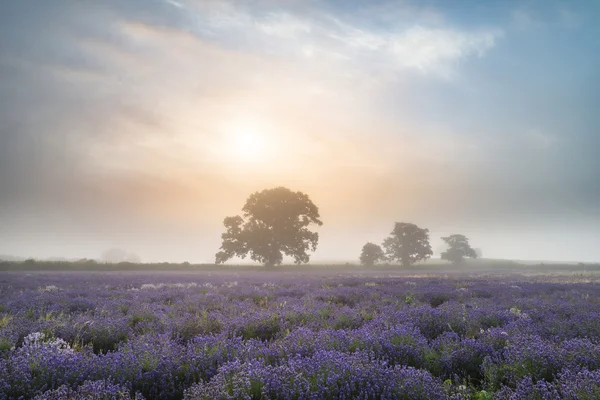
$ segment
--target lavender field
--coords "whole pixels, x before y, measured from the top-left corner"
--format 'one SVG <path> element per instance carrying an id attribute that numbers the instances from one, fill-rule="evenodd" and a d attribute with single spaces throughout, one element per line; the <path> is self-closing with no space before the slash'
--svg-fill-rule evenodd
<path id="1" fill-rule="evenodd" d="M 591 275 L 475 277 L 402 277 L 387 273 L 369 276 L 345 274 L 313 276 L 262 271 L 225 273 L 3 272 L 0 276 L 0 399 L 402 399 L 600 399 L 600 278 Z"/>

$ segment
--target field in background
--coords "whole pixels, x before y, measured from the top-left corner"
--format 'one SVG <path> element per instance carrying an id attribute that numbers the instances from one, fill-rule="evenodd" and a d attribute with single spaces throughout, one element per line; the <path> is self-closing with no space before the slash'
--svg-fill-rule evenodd
<path id="1" fill-rule="evenodd" d="M 424 274 L 428 275 L 451 274 L 501 274 L 567 274 L 588 273 L 593 274 L 600 273 L 600 263 L 523 262 L 500 260 L 481 259 L 483 260 L 470 260 L 460 265 L 455 265 L 439 260 L 431 260 L 408 267 L 397 265 L 380 264 L 372 268 L 365 268 L 356 263 L 347 263 L 288 265 L 284 265 L 272 268 L 266 268 L 259 265 L 241 264 L 243 265 L 229 264 L 222 265 L 208 264 L 170 263 L 101 263 L 91 260 L 69 262 L 61 261 L 0 261 L 0 271 L 170 271 L 223 273 L 253 271 L 308 274 L 306 275 L 350 274 L 374 275 L 383 274 L 396 274 L 407 275 Z"/>

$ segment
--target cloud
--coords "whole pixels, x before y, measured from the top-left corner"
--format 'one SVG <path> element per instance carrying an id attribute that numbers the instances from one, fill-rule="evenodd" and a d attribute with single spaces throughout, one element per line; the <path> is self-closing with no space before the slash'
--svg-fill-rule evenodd
<path id="1" fill-rule="evenodd" d="M 497 28 L 466 30 L 444 24 L 439 18 L 433 25 L 429 13 L 424 18 L 413 10 L 404 12 L 406 19 L 402 21 L 393 21 L 389 29 L 383 30 L 370 26 L 366 20 L 355 20 L 321 10 L 316 12 L 295 15 L 284 11 L 274 11 L 262 12 L 225 2 L 207 2 L 194 6 L 195 14 L 188 28 L 202 37 L 235 47 L 242 44 L 253 51 L 277 57 L 294 57 L 301 60 L 308 58 L 320 63 L 330 63 L 332 68 L 347 70 L 353 74 L 373 73 L 373 64 L 378 72 L 400 74 L 407 71 L 417 72 L 421 74 L 448 78 L 454 73 L 459 62 L 473 56 L 481 57 L 491 50 L 503 35 L 502 30 Z M 363 18 L 372 17 L 370 13 L 364 12 Z M 423 23 L 418 19 L 410 19 L 418 14 Z"/>
<path id="2" fill-rule="evenodd" d="M 573 204 L 589 214 L 598 213 L 598 189 L 590 184 L 597 174 L 588 167 L 567 167 L 580 160 L 571 146 L 564 151 L 564 162 L 558 159 L 563 148 L 576 141 L 541 115 L 538 99 L 560 98 L 560 85 L 546 84 L 542 95 L 531 89 L 539 75 L 521 68 L 517 75 L 503 57 L 512 57 L 511 46 L 504 46 L 500 55 L 468 75 L 469 61 L 496 56 L 494 48 L 505 39 L 503 27 L 453 22 L 450 13 L 407 2 L 383 2 L 340 6 L 318 1 L 257 1 L 249 2 L 165 0 L 148 3 L 140 0 L 77 3 L 77 12 L 71 11 L 72 2 L 55 0 L 52 18 L 33 18 L 26 6 L 18 5 L 22 22 L 0 25 L 0 120 L 0 210 L 5 238 L 19 230 L 25 243 L 29 233 L 58 231 L 87 232 L 91 241 L 99 235 L 147 238 L 145 231 L 156 233 L 158 243 L 186 233 L 194 253 L 203 251 L 192 233 L 195 229 L 216 241 L 206 248 L 217 247 L 221 217 L 238 211 L 248 193 L 275 185 L 285 185 L 307 192 L 320 204 L 335 243 L 341 230 L 388 228 L 393 219 L 421 221 L 427 226 L 439 223 L 520 223 L 559 214 Z M 250 167 L 234 158 L 227 125 L 248 115 L 256 121 L 256 128 L 277 151 Z M 586 111 L 595 102 L 586 100 L 585 107 L 566 113 L 561 124 L 586 123 Z M 590 178 L 576 181 L 584 169 Z M 522 56 L 518 61 L 527 66 L 531 59 Z M 523 131 L 523 125 L 540 128 Z"/>
<path id="3" fill-rule="evenodd" d="M 166 2 L 167 3 L 179 9 L 184 9 L 185 7 L 180 3 L 174 0 L 165 0 Z"/>
<path id="4" fill-rule="evenodd" d="M 395 57 L 398 64 L 406 68 L 414 68 L 423 73 L 431 73 L 446 76 L 450 75 L 453 71 L 456 63 L 472 55 L 481 57 L 494 46 L 497 40 L 502 37 L 502 32 L 498 30 L 493 30 L 471 33 L 467 33 L 451 29 L 429 29 L 419 26 L 408 29 L 404 34 L 392 38 L 389 45 L 390 51 Z"/>

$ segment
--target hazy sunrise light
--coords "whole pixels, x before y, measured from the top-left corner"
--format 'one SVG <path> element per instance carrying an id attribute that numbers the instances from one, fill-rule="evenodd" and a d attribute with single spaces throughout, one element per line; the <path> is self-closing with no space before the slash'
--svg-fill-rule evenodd
<path id="1" fill-rule="evenodd" d="M 435 255 L 448 234 L 464 233 L 485 257 L 530 260 L 596 261 L 600 259 L 600 113 L 600 3 L 593 1 L 347 1 L 109 0 L 105 1 L 17 0 L 0 3 L 0 255 L 40 258 L 99 258 L 107 249 L 118 248 L 139 256 L 142 261 L 212 262 L 221 242 L 224 216 L 239 214 L 250 192 L 282 186 L 308 194 L 321 211 L 320 244 L 310 261 L 356 261 L 362 244 L 382 241 L 400 220 L 428 228 Z"/>
<path id="2" fill-rule="evenodd" d="M 409 400 L 600 400 L 600 0 L 0 0 L 0 400 L 248 400 L 316 399 Z"/>

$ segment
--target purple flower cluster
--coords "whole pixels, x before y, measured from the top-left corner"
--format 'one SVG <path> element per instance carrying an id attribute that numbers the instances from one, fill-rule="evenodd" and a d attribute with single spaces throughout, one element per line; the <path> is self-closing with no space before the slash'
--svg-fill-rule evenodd
<path id="1" fill-rule="evenodd" d="M 143 400 L 144 398 L 138 393 L 132 397 L 128 388 L 105 381 L 87 381 L 75 389 L 73 389 L 65 384 L 57 389 L 48 391 L 35 397 L 34 400 Z"/>
<path id="2" fill-rule="evenodd" d="M 372 358 L 369 354 L 360 352 L 349 354 L 336 351 L 318 351 L 309 357 L 293 357 L 283 364 L 276 366 L 266 364 L 262 361 L 253 361 L 245 362 L 235 361 L 227 364 L 220 368 L 218 374 L 210 381 L 193 386 L 186 393 L 185 399 L 191 400 L 228 399 L 325 399 L 389 399 L 410 400 L 429 399 L 433 400 L 446 398 L 442 385 L 427 372 L 409 367 L 399 367 L 391 368 L 385 363 Z"/>
<path id="3" fill-rule="evenodd" d="M 506 387 L 496 394 L 496 399 L 501 400 L 595 400 L 600 398 L 600 370 L 592 371 L 584 370 L 577 372 L 567 370 L 558 375 L 552 383 L 542 380 L 536 382 L 530 377 L 523 378 L 516 386 L 516 388 Z"/>
<path id="4" fill-rule="evenodd" d="M 315 277 L 291 273 L 249 273 L 231 272 L 218 275 L 186 273 L 163 274 L 159 273 L 39 273 L 33 274 L 2 272 L 0 287 L 0 400 L 57 398 L 234 399 L 450 398 L 549 399 L 598 398 L 600 355 L 600 288 L 595 278 L 576 279 L 564 277 L 410 278 L 326 275 Z"/>

